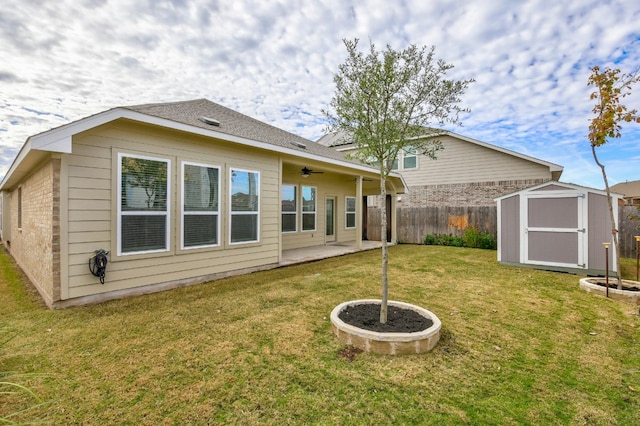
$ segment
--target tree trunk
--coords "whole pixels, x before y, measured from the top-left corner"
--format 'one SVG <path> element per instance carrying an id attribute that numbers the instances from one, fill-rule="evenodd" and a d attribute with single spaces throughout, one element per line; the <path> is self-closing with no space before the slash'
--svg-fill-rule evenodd
<path id="1" fill-rule="evenodd" d="M 591 146 L 594 159 L 597 165 L 600 167 L 605 185 L 609 210 L 611 225 L 612 241 L 614 248 L 616 263 L 616 268 L 617 288 L 622 291 L 622 282 L 620 272 L 620 250 L 618 240 L 618 231 L 616 227 L 612 198 L 611 198 L 609 185 L 604 165 L 600 163 L 597 157 L 595 146 L 592 144 Z"/>
<path id="2" fill-rule="evenodd" d="M 381 167 L 381 178 L 380 185 L 381 199 L 380 203 L 381 217 L 381 231 L 380 233 L 382 245 L 382 266 L 381 270 L 382 288 L 381 300 L 380 323 L 387 323 L 388 287 L 388 279 L 387 275 L 388 257 L 387 230 L 386 191 L 386 177 Z"/>

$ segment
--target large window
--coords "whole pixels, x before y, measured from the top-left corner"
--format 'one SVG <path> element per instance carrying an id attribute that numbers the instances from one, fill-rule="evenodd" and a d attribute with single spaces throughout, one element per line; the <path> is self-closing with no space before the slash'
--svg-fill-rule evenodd
<path id="1" fill-rule="evenodd" d="M 417 168 L 417 153 L 415 149 L 416 148 L 408 148 L 403 150 L 403 169 L 410 169 Z"/>
<path id="2" fill-rule="evenodd" d="M 260 216 L 259 211 L 260 207 L 259 200 L 260 176 L 259 172 L 236 169 L 231 169 L 230 184 L 230 243 L 247 243 L 259 241 L 259 228 Z"/>
<path id="3" fill-rule="evenodd" d="M 182 162 L 182 238 L 181 249 L 207 247 L 219 245 L 219 197 L 220 189 L 219 168 L 214 166 L 186 162 Z"/>
<path id="4" fill-rule="evenodd" d="M 346 216 L 345 221 L 345 225 L 347 229 L 356 228 L 356 198 L 347 196 L 345 204 L 345 212 Z"/>
<path id="5" fill-rule="evenodd" d="M 118 154 L 118 231 L 118 254 L 132 254 L 168 251 L 170 238 L 169 231 L 170 179 L 170 160 L 127 154 Z"/>
<path id="6" fill-rule="evenodd" d="M 302 231 L 316 231 L 316 212 L 317 208 L 316 191 L 316 187 L 302 186 Z"/>
<path id="7" fill-rule="evenodd" d="M 282 224 L 281 229 L 283 233 L 297 231 L 297 187 L 294 185 L 287 185 L 282 185 L 281 202 L 281 218 Z"/>

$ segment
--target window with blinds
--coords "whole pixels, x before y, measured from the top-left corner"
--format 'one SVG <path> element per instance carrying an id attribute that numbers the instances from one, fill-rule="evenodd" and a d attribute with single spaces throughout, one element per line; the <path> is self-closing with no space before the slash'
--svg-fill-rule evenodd
<path id="1" fill-rule="evenodd" d="M 258 242 L 259 238 L 260 208 L 260 173 L 255 171 L 251 171 L 236 169 L 231 169 L 230 178 L 230 244 Z"/>
<path id="2" fill-rule="evenodd" d="M 282 221 L 281 229 L 283 233 L 292 232 L 297 232 L 297 213 L 298 209 L 297 202 L 297 187 L 294 185 L 288 185 L 282 185 L 281 204 L 281 223 Z"/>
<path id="3" fill-rule="evenodd" d="M 345 222 L 345 226 L 347 229 L 356 228 L 356 198 L 354 197 L 347 196 L 345 203 L 345 215 L 346 213 Z"/>
<path id="4" fill-rule="evenodd" d="M 170 160 L 129 154 L 118 154 L 118 254 L 133 254 L 168 251 L 170 238 L 169 231 L 170 183 Z"/>
<path id="5" fill-rule="evenodd" d="M 216 166 L 186 162 L 182 162 L 182 232 L 181 249 L 188 249 L 217 246 L 219 241 L 220 217 L 219 213 L 220 181 L 220 169 Z"/>
<path id="6" fill-rule="evenodd" d="M 304 186 L 302 188 L 302 231 L 316 231 L 316 213 L 317 209 L 316 194 L 316 187 Z"/>
<path id="7" fill-rule="evenodd" d="M 403 169 L 410 169 L 417 168 L 417 152 L 415 148 L 407 148 L 403 150 Z"/>

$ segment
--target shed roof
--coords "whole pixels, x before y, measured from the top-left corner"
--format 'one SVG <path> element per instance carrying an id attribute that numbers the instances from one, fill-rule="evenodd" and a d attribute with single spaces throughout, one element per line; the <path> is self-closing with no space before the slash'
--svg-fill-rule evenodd
<path id="1" fill-rule="evenodd" d="M 555 181 L 550 181 L 539 184 L 517 191 L 509 193 L 494 199 L 494 201 L 497 201 L 514 196 L 514 195 L 528 193 L 536 191 L 541 191 L 549 187 L 555 187 L 547 189 L 578 191 L 589 192 L 607 196 L 606 191 L 594 188 L 587 187 L 575 184 Z M 611 192 L 611 196 L 614 198 L 622 198 L 622 194 Z"/>

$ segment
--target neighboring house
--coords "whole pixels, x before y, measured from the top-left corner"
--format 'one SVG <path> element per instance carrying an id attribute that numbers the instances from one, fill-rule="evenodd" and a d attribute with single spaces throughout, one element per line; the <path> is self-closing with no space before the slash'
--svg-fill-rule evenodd
<path id="1" fill-rule="evenodd" d="M 429 137 L 439 139 L 444 149 L 438 152 L 436 161 L 412 150 L 402 151 L 397 161 L 396 169 L 403 176 L 409 188 L 408 193 L 402 196 L 398 206 L 407 207 L 495 206 L 494 199 L 502 195 L 552 180 L 558 181 L 563 171 L 562 166 L 447 131 Z M 355 146 L 339 134 L 331 133 L 319 138 L 318 143 L 327 146 L 331 146 L 341 152 L 347 153 L 355 150 Z"/>
<path id="2" fill-rule="evenodd" d="M 628 181 L 621 183 L 616 184 L 611 186 L 610 189 L 611 191 L 623 194 L 624 205 L 636 206 L 640 206 L 640 179 L 635 181 Z"/>
<path id="3" fill-rule="evenodd" d="M 379 174 L 375 169 L 344 158 L 344 154 L 203 99 L 191 101 L 114 108 L 28 138 L 0 185 L 2 242 L 51 308 L 70 306 L 208 281 L 220 277 L 279 266 L 284 251 L 327 244 L 350 242 L 361 248 L 362 197 L 379 194 Z M 109 252 L 104 285 L 89 270 L 89 260 L 99 248 Z M 387 186 L 391 194 L 402 194 L 406 189 L 400 174 L 392 175 Z"/>

